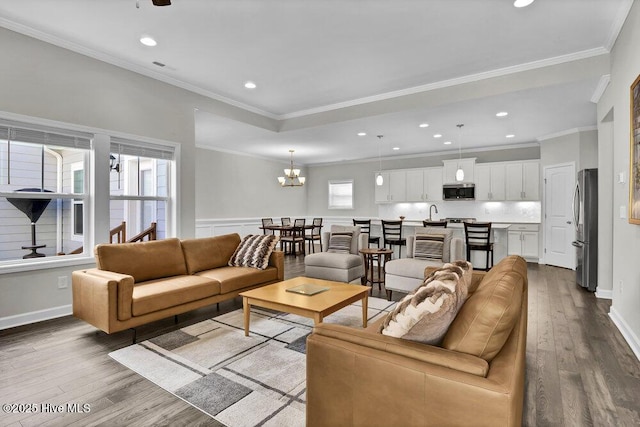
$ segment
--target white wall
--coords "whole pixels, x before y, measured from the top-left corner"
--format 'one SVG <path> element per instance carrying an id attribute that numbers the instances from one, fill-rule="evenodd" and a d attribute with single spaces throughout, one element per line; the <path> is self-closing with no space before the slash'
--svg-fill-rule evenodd
<path id="1" fill-rule="evenodd" d="M 599 163 L 599 177 L 607 176 L 607 181 L 611 182 L 612 202 L 610 206 L 600 205 L 600 211 L 610 209 L 613 222 L 613 250 L 611 276 L 613 291 L 613 300 L 610 314 L 640 360 L 640 264 L 637 259 L 640 252 L 640 226 L 629 224 L 627 218 L 620 218 L 620 209 L 628 210 L 629 195 L 630 93 L 630 86 L 640 73 L 640 56 L 638 52 L 640 44 L 640 2 L 635 2 L 632 7 L 621 32 L 611 52 L 611 81 L 604 94 L 598 103 L 598 125 L 601 130 L 601 135 L 611 135 L 613 138 L 604 138 L 602 142 L 609 144 L 598 151 L 609 150 L 613 152 L 613 164 L 604 156 Z M 626 178 L 625 183 L 619 185 L 616 179 L 609 181 L 612 176 L 616 177 L 622 171 Z M 608 124 L 613 117 L 613 130 L 608 129 Z"/>

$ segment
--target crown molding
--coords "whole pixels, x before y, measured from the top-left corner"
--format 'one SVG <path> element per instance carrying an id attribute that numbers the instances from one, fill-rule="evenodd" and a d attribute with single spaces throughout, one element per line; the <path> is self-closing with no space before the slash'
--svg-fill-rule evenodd
<path id="1" fill-rule="evenodd" d="M 597 126 L 587 126 L 585 127 L 575 128 L 562 131 L 556 133 L 543 136 L 537 138 L 537 141 L 540 142 L 560 137 L 577 133 L 581 132 L 597 130 Z"/>
<path id="2" fill-rule="evenodd" d="M 385 100 L 398 97 L 450 87 L 467 83 L 471 83 L 492 78 L 504 76 L 541 68 L 604 55 L 610 52 L 604 48 L 600 47 L 593 49 L 577 52 L 570 54 L 498 69 L 466 76 L 418 86 L 357 99 L 310 109 L 285 114 L 278 116 L 278 120 L 285 120 L 354 106 L 369 103 Z"/>
<path id="3" fill-rule="evenodd" d="M 634 0 L 623 0 L 624 2 L 619 8 L 616 16 L 609 36 L 605 47 L 607 51 L 611 51 L 622 29 L 624 24 L 633 4 Z"/>
<path id="4" fill-rule="evenodd" d="M 611 79 L 611 74 L 606 74 L 601 77 L 595 90 L 590 100 L 593 103 L 597 104 L 604 93 Z"/>

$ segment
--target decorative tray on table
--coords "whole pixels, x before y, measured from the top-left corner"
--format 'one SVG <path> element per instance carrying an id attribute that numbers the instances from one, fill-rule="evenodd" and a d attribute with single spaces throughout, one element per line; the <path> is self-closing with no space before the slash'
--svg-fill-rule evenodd
<path id="1" fill-rule="evenodd" d="M 309 296 L 314 295 L 328 290 L 331 288 L 313 284 L 303 284 L 297 286 L 286 289 L 287 292 L 290 292 Z"/>

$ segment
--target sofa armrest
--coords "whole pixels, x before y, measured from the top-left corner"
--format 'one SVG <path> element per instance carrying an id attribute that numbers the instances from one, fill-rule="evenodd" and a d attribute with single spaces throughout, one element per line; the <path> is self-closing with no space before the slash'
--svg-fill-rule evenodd
<path id="1" fill-rule="evenodd" d="M 73 307 L 74 315 L 106 331 L 102 326 L 98 326 L 84 317 L 92 317 L 91 312 L 95 311 L 96 315 L 102 316 L 113 311 L 113 320 L 117 319 L 123 321 L 131 318 L 131 309 L 133 298 L 133 289 L 134 281 L 133 276 L 93 268 L 86 270 L 74 271 L 71 276 L 71 281 L 73 293 Z M 104 324 L 105 319 L 98 319 L 99 323 Z"/>
<path id="2" fill-rule="evenodd" d="M 308 339 L 317 339 L 322 336 L 336 339 L 341 341 L 359 345 L 359 346 L 382 351 L 418 361 L 451 369 L 482 377 L 487 376 L 489 365 L 485 360 L 478 357 L 449 350 L 443 348 L 387 336 L 367 330 L 363 330 L 340 325 L 322 323 L 315 326 L 312 334 Z"/>
<path id="3" fill-rule="evenodd" d="M 118 312 L 119 286 L 122 285 L 123 290 L 122 294 L 126 293 L 126 288 L 131 288 L 132 293 L 133 277 L 127 276 L 131 280 L 118 280 L 115 273 L 93 269 L 72 272 L 72 281 L 73 315 L 108 333 L 112 333 L 112 324 L 117 320 Z M 131 304 L 128 304 L 129 317 L 130 319 Z M 115 275 L 109 278 L 109 273 Z"/>
<path id="4" fill-rule="evenodd" d="M 268 265 L 276 268 L 278 272 L 277 277 L 279 281 L 284 281 L 284 252 L 279 250 L 274 250 L 271 255 L 269 259 Z"/>

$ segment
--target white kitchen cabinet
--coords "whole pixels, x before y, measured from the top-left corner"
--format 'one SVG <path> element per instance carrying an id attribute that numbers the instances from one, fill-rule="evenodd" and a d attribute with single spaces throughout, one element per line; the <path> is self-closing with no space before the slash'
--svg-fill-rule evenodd
<path id="1" fill-rule="evenodd" d="M 403 170 L 393 170 L 391 171 L 385 171 L 381 172 L 383 179 L 383 185 L 379 186 L 375 183 L 375 179 L 379 173 L 376 172 L 374 176 L 375 194 L 375 199 L 376 203 L 393 203 L 406 201 L 406 172 Z"/>
<path id="2" fill-rule="evenodd" d="M 536 224 L 512 224 L 508 232 L 508 255 L 518 255 L 530 261 L 538 261 L 539 257 L 539 226 Z"/>
<path id="3" fill-rule="evenodd" d="M 532 201 L 540 201 L 539 181 L 540 181 L 539 161 L 535 161 L 514 162 L 506 164 L 506 200 L 510 200 L 523 201 L 527 200 Z"/>
<path id="4" fill-rule="evenodd" d="M 476 158 L 468 158 L 464 159 L 443 160 L 444 167 L 443 168 L 443 183 L 445 184 L 456 183 L 456 172 L 460 167 L 464 172 L 464 177 L 463 182 L 474 182 L 474 170 L 475 162 Z"/>
<path id="5" fill-rule="evenodd" d="M 475 191 L 475 198 L 479 201 L 504 201 L 506 196 L 505 187 L 505 164 L 501 163 L 488 163 L 486 164 L 477 164 L 474 171 L 476 188 Z"/>
<path id="6" fill-rule="evenodd" d="M 406 202 L 413 202 L 442 201 L 442 167 L 435 167 L 433 168 L 427 168 L 411 170 L 406 170 Z"/>

